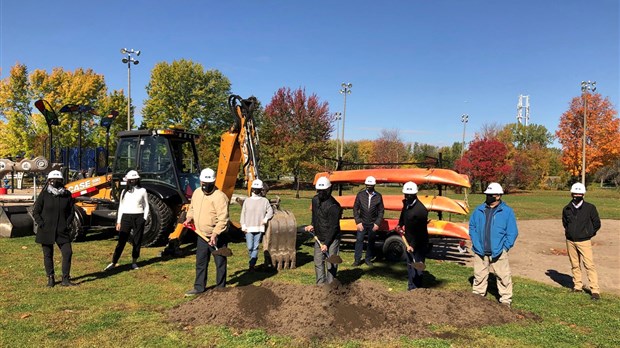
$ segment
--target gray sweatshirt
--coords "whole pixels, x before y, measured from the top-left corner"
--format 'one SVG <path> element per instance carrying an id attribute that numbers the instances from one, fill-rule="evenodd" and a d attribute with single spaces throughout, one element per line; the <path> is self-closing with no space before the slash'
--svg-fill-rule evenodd
<path id="1" fill-rule="evenodd" d="M 265 226 L 274 214 L 273 209 L 267 199 L 261 196 L 252 193 L 252 196 L 244 201 L 241 212 L 240 220 L 242 231 L 250 233 L 261 232 L 265 232 Z"/>

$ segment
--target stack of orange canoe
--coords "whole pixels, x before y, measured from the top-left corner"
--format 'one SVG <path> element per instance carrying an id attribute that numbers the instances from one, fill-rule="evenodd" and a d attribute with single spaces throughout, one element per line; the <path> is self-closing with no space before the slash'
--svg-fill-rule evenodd
<path id="1" fill-rule="evenodd" d="M 431 237 L 442 237 L 470 240 L 468 227 L 466 224 L 462 224 L 439 220 L 429 220 L 427 225 L 430 238 Z M 355 220 L 352 218 L 342 218 L 340 222 L 341 231 L 355 233 L 357 230 Z M 384 219 L 381 224 L 378 230 L 385 231 L 391 231 L 395 229 L 398 224 L 398 219 Z"/>
<path id="2" fill-rule="evenodd" d="M 430 169 L 420 168 L 414 168 L 373 169 L 349 170 L 316 173 L 314 183 L 321 177 L 328 177 L 332 184 L 344 183 L 363 184 L 368 176 L 374 176 L 377 183 L 396 183 L 403 184 L 410 181 L 420 184 L 430 184 L 456 186 L 469 188 L 471 185 L 467 176 L 448 169 L 434 168 Z M 417 196 L 429 211 L 446 212 L 466 215 L 469 211 L 468 206 L 463 200 L 455 200 L 442 196 Z M 439 220 L 428 220 L 428 227 L 429 235 L 439 237 L 445 237 L 469 240 L 468 225 Z M 403 206 L 403 195 L 384 195 L 383 198 L 385 210 L 400 211 Z M 356 232 L 356 224 L 352 218 L 342 218 L 340 222 L 342 232 Z M 352 209 L 355 199 L 355 195 L 335 197 L 344 209 Z M 398 225 L 398 219 L 383 219 L 379 230 L 386 231 L 391 231 Z"/>
<path id="3" fill-rule="evenodd" d="M 320 172 L 315 175 L 314 183 L 321 177 L 328 177 L 331 183 L 364 183 L 365 179 L 369 176 L 375 177 L 377 183 L 398 183 L 403 184 L 409 181 L 415 182 L 417 184 L 436 184 L 465 187 L 469 188 L 471 185 L 467 176 L 448 169 L 434 168 L 427 169 L 425 168 L 408 168 L 406 169 L 392 168 L 390 169 L 375 169 L 347 170 L 328 172 Z"/>
<path id="4" fill-rule="evenodd" d="M 433 196 L 426 195 L 417 197 L 429 211 L 446 212 L 465 215 L 469 213 L 468 205 L 462 200 L 456 200 L 442 196 Z M 384 209 L 394 211 L 400 211 L 403 207 L 403 195 L 382 195 L 383 199 Z M 355 201 L 356 196 L 350 195 L 346 195 L 344 196 L 336 196 L 334 197 L 340 204 L 343 209 L 352 209 Z"/>

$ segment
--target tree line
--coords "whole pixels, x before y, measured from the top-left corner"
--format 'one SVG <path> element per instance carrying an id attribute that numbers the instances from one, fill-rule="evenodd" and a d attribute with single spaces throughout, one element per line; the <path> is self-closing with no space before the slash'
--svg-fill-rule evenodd
<path id="1" fill-rule="evenodd" d="M 490 181 L 500 181 L 510 190 L 563 187 L 577 180 L 581 172 L 584 102 L 587 106 L 586 171 L 589 180 L 620 184 L 620 121 L 613 105 L 599 94 L 585 94 L 572 99 L 566 112 L 562 115 L 556 133 L 552 135 L 543 125 L 529 124 L 484 125 L 464 150 L 460 141 L 448 146 L 437 146 L 415 142 L 406 144 L 400 137 L 398 129 L 383 129 L 375 140 L 346 141 L 342 161 L 357 169 L 363 163 L 375 163 L 382 167 L 404 166 L 438 166 L 454 169 L 469 176 L 475 188 L 483 187 Z M 70 103 L 92 106 L 98 113 L 84 120 L 82 126 L 82 147 L 92 147 L 105 145 L 105 130 L 98 126 L 100 119 L 113 109 L 120 112 L 111 129 L 112 136 L 127 127 L 127 100 L 122 89 L 108 91 L 104 77 L 90 69 L 79 68 L 71 72 L 58 67 L 49 72 L 39 69 L 29 72 L 25 65 L 17 63 L 0 83 L 0 158 L 46 155 L 47 128 L 43 116 L 32 106 L 37 99 L 47 100 L 60 116 L 60 125 L 55 127 L 54 147 L 77 146 L 79 121 L 74 115 L 58 113 L 62 106 Z M 334 130 L 335 116 L 317 94 L 309 94 L 302 88 L 283 87 L 276 91 L 266 106 L 259 105 L 255 114 L 255 122 L 259 130 L 262 177 L 274 180 L 291 175 L 295 184 L 311 180 L 317 171 L 336 169 L 336 141 L 329 139 Z M 171 63 L 160 62 L 152 69 L 142 112 L 143 120 L 139 128 L 163 128 L 173 125 L 200 134 L 197 145 L 202 166 L 217 166 L 220 138 L 233 122 L 226 100 L 231 93 L 231 81 L 217 69 L 206 70 L 201 64 L 182 59 Z M 556 138 L 561 145 L 561 149 L 550 147 Z M 112 140 L 110 153 L 114 153 L 116 142 Z"/>

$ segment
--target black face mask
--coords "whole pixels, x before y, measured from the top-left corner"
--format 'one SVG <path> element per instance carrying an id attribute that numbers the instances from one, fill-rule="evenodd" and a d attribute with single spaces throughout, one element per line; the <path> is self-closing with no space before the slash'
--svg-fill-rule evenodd
<path id="1" fill-rule="evenodd" d="M 127 183 L 127 187 L 128 189 L 132 189 L 137 186 L 138 186 L 138 181 L 136 180 L 128 180 Z"/>
<path id="2" fill-rule="evenodd" d="M 320 190 L 316 192 L 319 199 L 319 201 L 323 202 L 327 200 L 330 197 L 331 193 L 327 190 Z"/>
<path id="3" fill-rule="evenodd" d="M 572 198 L 574 203 L 579 204 L 582 200 L 583 202 L 583 196 L 573 196 Z"/>
<path id="4" fill-rule="evenodd" d="M 205 182 L 201 183 L 201 188 L 204 193 L 208 195 L 212 193 L 214 191 L 215 185 L 214 183 L 203 183 Z"/>
<path id="5" fill-rule="evenodd" d="M 370 193 L 373 193 L 375 190 L 374 186 L 366 186 L 366 190 Z"/>
<path id="6" fill-rule="evenodd" d="M 55 188 L 58 188 L 63 187 L 63 182 L 60 180 L 51 180 L 50 183 L 51 186 Z"/>
<path id="7" fill-rule="evenodd" d="M 406 194 L 405 197 L 405 203 L 408 205 L 412 204 L 417 198 L 417 195 L 415 194 Z"/>
<path id="8" fill-rule="evenodd" d="M 496 197 L 492 195 L 486 195 L 486 198 L 485 203 L 488 205 L 490 205 L 497 201 Z"/>
<path id="9" fill-rule="evenodd" d="M 255 188 L 257 189 L 252 189 L 251 192 L 259 196 L 262 196 L 262 189 L 259 189 Z"/>

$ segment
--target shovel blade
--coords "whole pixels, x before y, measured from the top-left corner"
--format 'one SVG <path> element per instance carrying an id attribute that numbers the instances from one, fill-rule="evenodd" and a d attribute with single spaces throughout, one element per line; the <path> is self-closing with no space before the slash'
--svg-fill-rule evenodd
<path id="1" fill-rule="evenodd" d="M 214 252 L 211 254 L 225 257 L 229 257 L 233 255 L 232 250 L 227 247 L 223 247 L 214 251 Z"/>
<path id="2" fill-rule="evenodd" d="M 414 262 L 413 264 L 413 268 L 420 271 L 424 271 L 426 267 L 424 263 L 422 262 Z"/>
<path id="3" fill-rule="evenodd" d="M 342 258 L 338 255 L 333 255 L 326 258 L 326 261 L 332 264 L 340 264 L 343 262 Z"/>

